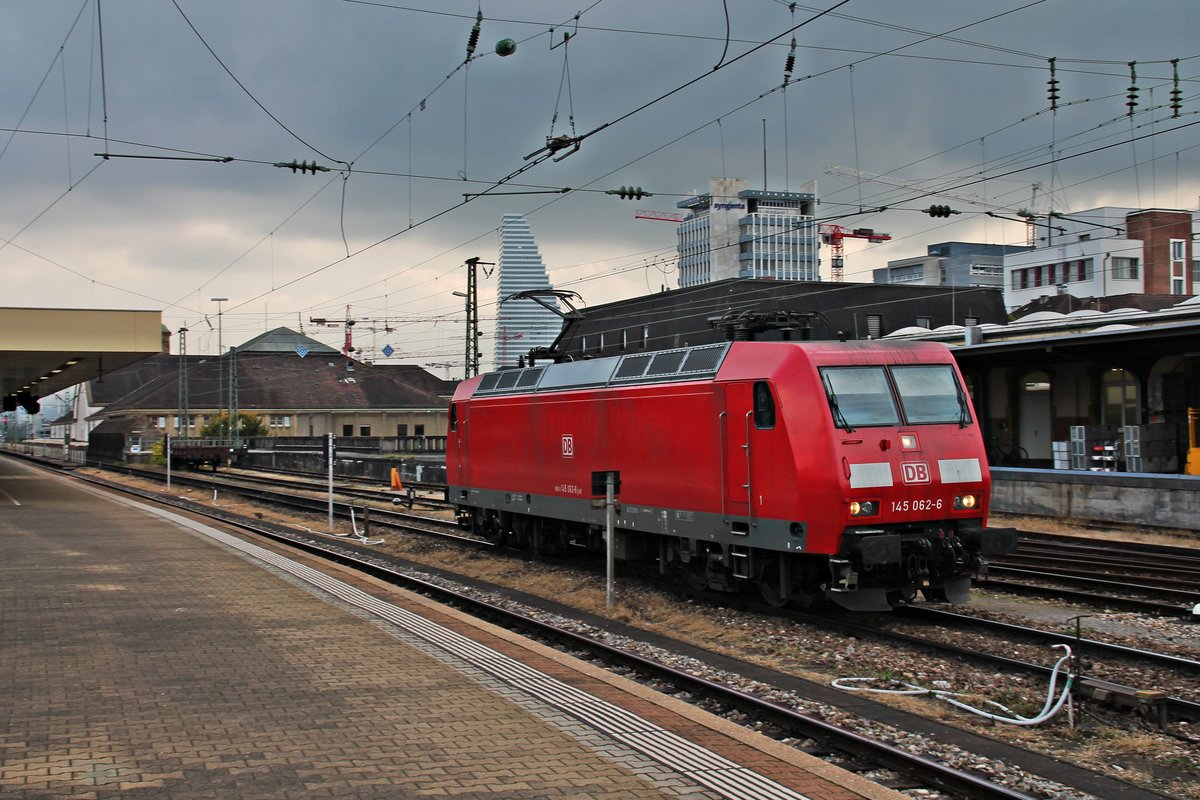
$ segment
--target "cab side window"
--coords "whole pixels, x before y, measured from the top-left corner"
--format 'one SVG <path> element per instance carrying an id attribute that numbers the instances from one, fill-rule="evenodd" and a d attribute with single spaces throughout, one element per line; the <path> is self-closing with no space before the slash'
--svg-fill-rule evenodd
<path id="1" fill-rule="evenodd" d="M 775 427 L 776 413 L 775 403 L 768 381 L 755 382 L 753 390 L 754 408 L 753 414 L 755 427 L 759 429 L 771 429 Z"/>

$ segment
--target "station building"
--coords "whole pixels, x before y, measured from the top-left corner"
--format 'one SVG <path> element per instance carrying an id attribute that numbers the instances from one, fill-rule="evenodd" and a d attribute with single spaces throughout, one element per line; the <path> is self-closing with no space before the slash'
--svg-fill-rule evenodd
<path id="1" fill-rule="evenodd" d="M 577 360 L 644 350 L 662 350 L 734 339 L 894 340 L 927 339 L 950 346 L 966 379 L 985 441 L 996 455 L 1017 456 L 1008 466 L 1055 467 L 1055 443 L 1069 442 L 1074 428 L 1104 429 L 1117 448 L 1125 448 L 1124 428 L 1137 427 L 1142 436 L 1170 442 L 1174 457 L 1157 463 L 1164 472 L 1180 472 L 1187 457 L 1189 408 L 1200 408 L 1200 298 L 1183 299 L 1158 310 L 1079 308 L 1070 313 L 1043 311 L 1009 322 L 1000 288 L 731 280 L 588 308 L 563 341 L 564 355 Z M 1125 452 L 1121 449 L 1112 468 L 1129 469 Z M 1102 305 L 1098 300 L 1076 299 L 1076 304 Z"/>
<path id="2" fill-rule="evenodd" d="M 316 438 L 332 433 L 340 439 L 395 439 L 393 450 L 407 452 L 439 449 L 447 428 L 447 406 L 456 383 L 440 379 L 417 365 L 372 365 L 347 358 L 340 351 L 287 328 L 279 328 L 256 337 L 220 356 L 158 353 L 93 382 L 80 394 L 100 405 L 77 412 L 89 423 L 91 441 L 107 436 L 122 436 L 121 452 L 143 453 L 166 436 L 195 438 L 208 422 L 229 410 L 258 416 L 269 437 Z"/>
<path id="3" fill-rule="evenodd" d="M 658 350 L 718 342 L 731 338 L 857 340 L 878 339 L 903 328 L 920 325 L 927 330 L 952 325 L 1002 324 L 1007 321 L 1000 289 L 984 287 L 941 287 L 748 279 L 730 279 L 589 307 L 561 344 L 566 356 L 575 359 L 608 356 L 639 350 Z M 793 324 L 760 331 L 768 317 L 776 321 L 788 316 Z"/>
<path id="4" fill-rule="evenodd" d="M 968 385 L 987 438 L 1009 452 L 1018 452 L 1026 466 L 1055 467 L 1055 443 L 1071 442 L 1075 429 L 1099 429 L 1088 436 L 1114 443 L 1116 464 L 1092 464 L 1097 470 L 1123 466 L 1132 457 L 1142 457 L 1129 438 L 1173 442 L 1160 468 L 1145 471 L 1178 472 L 1187 461 L 1189 409 L 1200 408 L 1200 352 L 1194 344 L 1200 340 L 1200 297 L 1191 297 L 1155 311 L 1125 306 L 1103 311 L 1090 307 L 1069 312 L 1035 311 L 1004 325 L 982 325 L 973 330 L 899 330 L 888 338 L 942 341 L 951 346 Z M 1104 307 L 1097 299 L 1085 304 Z"/>

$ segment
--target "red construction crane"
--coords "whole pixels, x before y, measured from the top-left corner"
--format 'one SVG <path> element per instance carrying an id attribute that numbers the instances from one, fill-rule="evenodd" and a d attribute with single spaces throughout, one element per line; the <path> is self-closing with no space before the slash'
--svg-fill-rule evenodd
<path id="1" fill-rule="evenodd" d="M 343 320 L 331 320 L 324 318 L 310 318 L 310 322 L 328 327 L 344 326 L 345 330 L 345 336 L 342 351 L 343 355 L 347 357 L 354 351 L 353 342 L 353 327 L 358 321 L 350 317 L 350 306 L 346 305 L 346 318 Z"/>
<path id="2" fill-rule="evenodd" d="M 819 231 L 822 242 L 831 245 L 832 282 L 842 282 L 844 278 L 844 238 L 865 239 L 872 243 L 880 243 L 891 240 L 890 234 L 878 232 L 868 228 L 847 229 L 835 224 L 820 224 Z"/>

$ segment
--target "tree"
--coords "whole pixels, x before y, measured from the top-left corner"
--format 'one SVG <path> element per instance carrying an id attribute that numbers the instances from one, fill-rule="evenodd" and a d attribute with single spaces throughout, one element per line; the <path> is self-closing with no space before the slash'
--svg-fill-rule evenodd
<path id="1" fill-rule="evenodd" d="M 268 435 L 267 427 L 257 415 L 239 412 L 237 438 L 246 438 Z M 204 425 L 199 434 L 200 438 L 220 438 L 232 435 L 230 421 L 227 414 L 221 414 L 220 416 L 212 418 Z"/>

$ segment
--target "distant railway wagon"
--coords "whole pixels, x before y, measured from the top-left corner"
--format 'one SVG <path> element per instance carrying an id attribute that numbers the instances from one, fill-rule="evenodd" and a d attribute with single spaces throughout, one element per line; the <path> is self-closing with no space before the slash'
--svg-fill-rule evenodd
<path id="1" fill-rule="evenodd" d="M 223 465 L 228 465 L 234 457 L 235 449 L 230 443 L 211 440 L 180 439 L 171 441 L 170 454 L 170 461 L 173 468 L 185 467 L 192 470 L 197 470 L 201 467 L 207 465 L 215 472 Z"/>
<path id="2" fill-rule="evenodd" d="M 851 609 L 885 609 L 916 598 L 965 602 L 972 575 L 986 556 L 1015 548 L 1015 532 L 986 528 L 990 483 L 983 443 L 961 377 L 945 345 L 932 343 L 734 342 L 493 372 L 461 382 L 451 402 L 447 451 L 447 484 L 462 524 L 492 538 L 543 552 L 604 551 L 605 510 L 596 500 L 600 477 L 612 473 L 620 483 L 614 542 L 617 559 L 658 561 L 660 571 L 676 573 L 693 586 L 731 592 L 754 586 L 772 604 L 806 604 L 824 595 Z"/>

